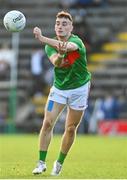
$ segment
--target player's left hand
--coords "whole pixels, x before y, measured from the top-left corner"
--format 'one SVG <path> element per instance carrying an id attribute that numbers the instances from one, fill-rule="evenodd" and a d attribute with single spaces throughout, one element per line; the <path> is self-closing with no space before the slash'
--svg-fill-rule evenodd
<path id="1" fill-rule="evenodd" d="M 63 55 L 64 54 L 67 52 L 67 42 L 61 42 L 63 43 L 59 43 L 59 45 L 58 50 L 59 54 Z"/>

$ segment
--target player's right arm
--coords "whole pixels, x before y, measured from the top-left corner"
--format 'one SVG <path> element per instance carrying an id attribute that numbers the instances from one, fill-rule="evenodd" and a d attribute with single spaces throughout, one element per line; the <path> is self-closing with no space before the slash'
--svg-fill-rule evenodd
<path id="1" fill-rule="evenodd" d="M 40 42 L 51 46 L 58 50 L 59 49 L 59 45 L 62 46 L 63 44 L 63 42 L 59 40 L 54 39 L 43 36 L 40 28 L 36 27 L 33 29 L 33 34 L 36 36 L 34 37 L 40 41 Z M 77 50 L 78 48 L 77 44 L 76 44 L 72 42 L 68 42 L 66 47 L 66 51 L 68 52 Z"/>

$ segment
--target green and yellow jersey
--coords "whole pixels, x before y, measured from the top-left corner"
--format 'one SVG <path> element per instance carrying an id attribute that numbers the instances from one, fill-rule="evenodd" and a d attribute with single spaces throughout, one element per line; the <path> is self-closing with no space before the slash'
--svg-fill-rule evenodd
<path id="1" fill-rule="evenodd" d="M 85 84 L 91 79 L 91 75 L 89 71 L 88 73 L 87 67 L 86 50 L 86 49 L 81 39 L 76 35 L 74 35 L 72 34 L 68 40 L 68 42 L 72 42 L 76 44 L 77 44 L 78 48 L 76 51 L 74 51 L 66 53 L 64 58 L 60 67 L 54 67 L 54 86 L 59 89 L 63 90 L 74 89 L 80 87 Z M 45 49 L 46 53 L 48 57 L 52 56 L 54 54 L 58 53 L 56 49 L 51 46 L 47 45 L 46 44 Z"/>

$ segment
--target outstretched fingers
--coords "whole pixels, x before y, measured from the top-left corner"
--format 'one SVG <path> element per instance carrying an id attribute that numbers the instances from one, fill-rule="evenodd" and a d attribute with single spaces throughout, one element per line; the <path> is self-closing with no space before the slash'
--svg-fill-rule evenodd
<path id="1" fill-rule="evenodd" d="M 59 46 L 59 53 L 62 54 L 63 54 L 67 52 L 67 42 L 63 42 L 61 43 L 60 41 Z"/>

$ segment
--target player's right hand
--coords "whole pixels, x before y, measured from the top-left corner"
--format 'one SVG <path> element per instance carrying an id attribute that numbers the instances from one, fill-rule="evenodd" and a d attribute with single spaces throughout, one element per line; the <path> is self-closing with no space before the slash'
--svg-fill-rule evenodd
<path id="1" fill-rule="evenodd" d="M 35 38 L 39 39 L 39 38 L 42 34 L 41 29 L 37 27 L 36 26 L 33 30 L 33 35 L 34 33 Z"/>

